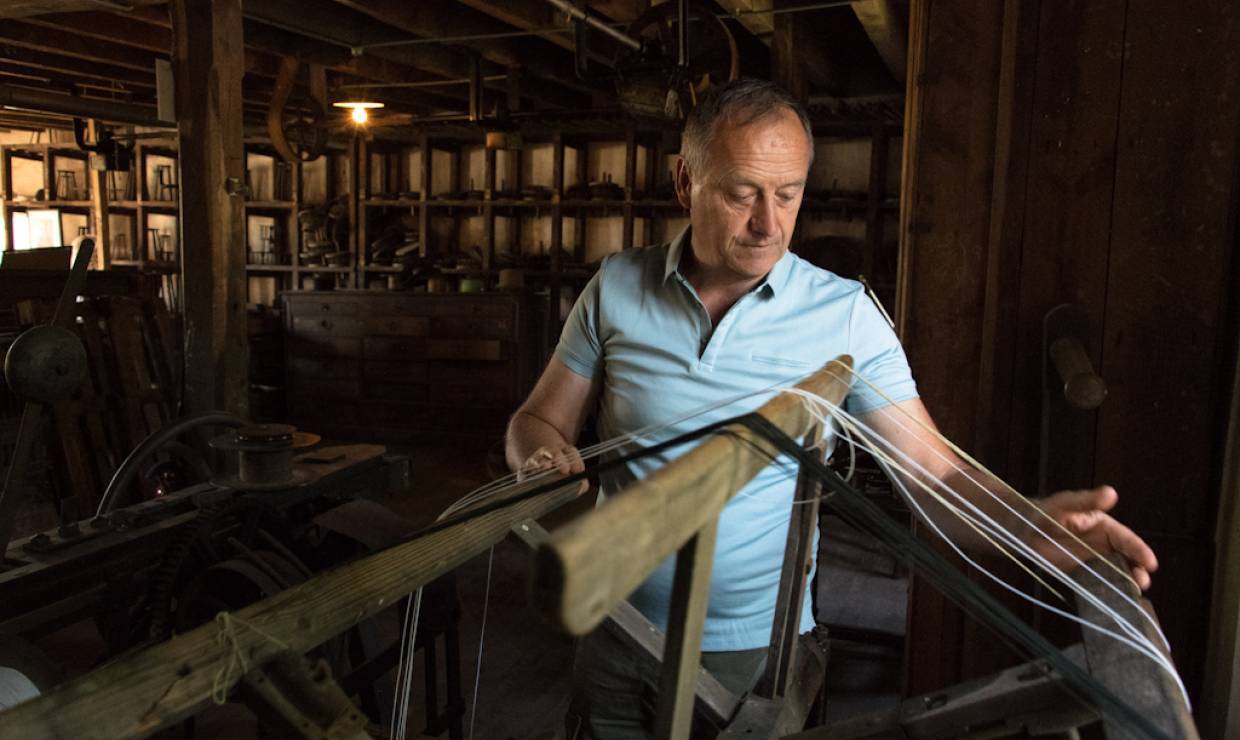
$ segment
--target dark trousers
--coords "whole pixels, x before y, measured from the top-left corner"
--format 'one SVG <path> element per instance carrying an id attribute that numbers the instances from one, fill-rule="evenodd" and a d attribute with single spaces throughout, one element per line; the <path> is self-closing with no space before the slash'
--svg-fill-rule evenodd
<path id="1" fill-rule="evenodd" d="M 580 740 L 646 740 L 652 737 L 653 720 L 657 698 L 658 671 L 604 628 L 599 628 L 579 642 L 574 667 L 573 696 L 567 719 L 567 738 Z M 717 652 L 703 652 L 701 664 L 727 688 L 738 695 L 748 692 L 757 682 L 765 663 L 767 648 L 750 650 Z"/>

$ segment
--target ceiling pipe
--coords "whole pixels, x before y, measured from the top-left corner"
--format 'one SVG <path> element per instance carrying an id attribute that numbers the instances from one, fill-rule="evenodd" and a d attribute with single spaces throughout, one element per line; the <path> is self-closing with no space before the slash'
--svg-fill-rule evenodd
<path id="1" fill-rule="evenodd" d="M 4 84 L 0 84 L 0 108 L 7 107 L 90 118 L 110 122 L 162 128 L 176 128 L 166 122 L 158 120 L 153 114 L 137 106 L 103 100 L 84 98 Z"/>
<path id="2" fill-rule="evenodd" d="M 619 42 L 637 51 L 641 51 L 643 46 L 641 41 L 612 27 L 607 23 L 600 20 L 578 8 L 566 0 L 547 0 L 550 4 L 566 14 L 572 20 L 578 20 L 610 36 Z"/>

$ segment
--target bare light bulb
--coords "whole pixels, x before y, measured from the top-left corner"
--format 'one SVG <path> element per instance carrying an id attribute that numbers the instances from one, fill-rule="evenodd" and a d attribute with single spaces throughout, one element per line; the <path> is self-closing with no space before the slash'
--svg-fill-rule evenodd
<path id="1" fill-rule="evenodd" d="M 360 107 L 353 107 L 351 111 L 351 117 L 354 122 L 358 124 L 365 124 L 368 120 L 368 114 L 366 108 L 358 106 Z"/>

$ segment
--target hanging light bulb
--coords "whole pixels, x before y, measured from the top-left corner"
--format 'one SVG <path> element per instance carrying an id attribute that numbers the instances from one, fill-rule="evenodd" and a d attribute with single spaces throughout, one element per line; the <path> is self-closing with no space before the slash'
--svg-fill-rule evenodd
<path id="1" fill-rule="evenodd" d="M 376 109 L 384 107 L 383 103 L 371 101 L 359 100 L 345 100 L 332 103 L 336 107 L 349 109 L 352 120 L 359 125 L 364 125 L 369 119 L 368 109 Z"/>

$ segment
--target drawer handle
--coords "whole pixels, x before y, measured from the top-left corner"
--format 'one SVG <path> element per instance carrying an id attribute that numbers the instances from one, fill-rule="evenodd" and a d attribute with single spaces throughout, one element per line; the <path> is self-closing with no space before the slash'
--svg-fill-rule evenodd
<path id="1" fill-rule="evenodd" d="M 331 321 L 325 319 L 320 322 L 321 327 L 326 330 L 330 330 L 333 325 Z"/>
<path id="2" fill-rule="evenodd" d="M 322 312 L 327 313 L 325 312 L 330 312 L 332 307 L 330 303 L 325 303 L 320 306 L 322 307 L 321 308 Z"/>

